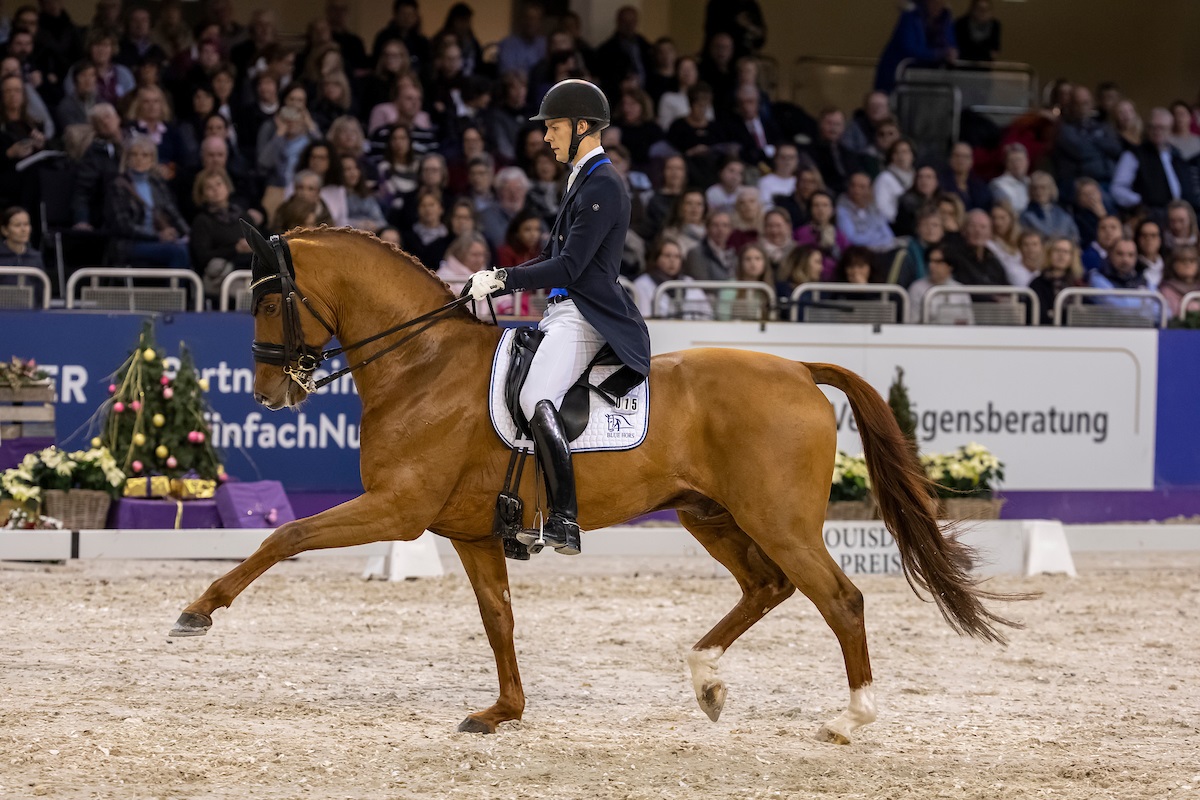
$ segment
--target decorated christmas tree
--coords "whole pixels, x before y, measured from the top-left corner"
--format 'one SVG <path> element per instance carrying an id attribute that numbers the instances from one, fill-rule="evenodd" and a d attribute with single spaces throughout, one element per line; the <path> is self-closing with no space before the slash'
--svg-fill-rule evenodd
<path id="1" fill-rule="evenodd" d="M 165 370 L 162 349 L 156 346 L 152 322 L 147 319 L 140 334 L 137 346 L 115 374 L 109 388 L 111 397 L 104 406 L 107 413 L 100 443 L 107 447 L 129 477 L 164 476 L 170 479 L 188 477 L 219 481 L 225 478 L 220 456 L 211 444 L 211 431 L 204 417 L 208 405 L 202 396 L 208 385 L 197 375 L 192 358 L 184 343 L 180 344 L 180 367 L 173 379 Z"/>
<path id="2" fill-rule="evenodd" d="M 917 452 L 916 429 L 916 420 L 912 412 L 907 388 L 903 382 L 904 370 L 897 365 L 896 375 L 889 389 L 888 402 L 894 417 L 902 432 L 908 440 L 914 452 Z"/>

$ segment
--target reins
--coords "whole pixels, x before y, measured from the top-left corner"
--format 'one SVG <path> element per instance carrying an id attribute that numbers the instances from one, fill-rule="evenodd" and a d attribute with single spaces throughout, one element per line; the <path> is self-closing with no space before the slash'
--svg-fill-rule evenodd
<path id="1" fill-rule="evenodd" d="M 295 304 L 297 297 L 307 311 L 324 327 L 331 337 L 337 337 L 333 328 L 310 303 L 295 282 L 290 250 L 282 236 L 274 235 L 269 241 L 275 255 L 278 272 L 261 278 L 250 285 L 255 297 L 254 303 L 267 292 L 266 284 L 278 279 L 283 300 L 283 342 L 279 344 L 255 341 L 251 344 L 254 361 L 282 367 L 284 372 L 305 390 L 310 393 L 370 363 L 399 347 L 445 318 L 446 314 L 472 301 L 465 289 L 460 297 L 434 310 L 353 343 L 321 351 L 305 343 Z M 326 360 L 362 347 L 417 325 L 420 327 L 374 354 L 314 381 L 313 374 Z M 293 366 L 292 352 L 296 353 Z"/>

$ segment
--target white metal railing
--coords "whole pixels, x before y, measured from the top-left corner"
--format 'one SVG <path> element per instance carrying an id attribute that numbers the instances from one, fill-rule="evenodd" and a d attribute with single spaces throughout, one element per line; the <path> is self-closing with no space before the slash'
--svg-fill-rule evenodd
<path id="1" fill-rule="evenodd" d="M 223 279 L 220 290 L 219 310 L 224 311 L 234 310 L 239 311 L 250 310 L 239 301 L 242 293 L 249 291 L 249 285 L 252 280 L 252 272 L 248 270 L 234 270 Z"/>
<path id="2" fill-rule="evenodd" d="M 777 301 L 773 287 L 759 281 L 684 280 L 668 280 L 656 287 L 652 304 L 655 318 L 663 318 L 657 314 L 662 298 L 666 297 L 671 311 L 666 318 L 678 318 L 686 315 L 687 300 L 686 295 L 689 290 L 699 290 L 715 295 L 711 307 L 712 318 L 720 320 L 737 319 L 761 321 L 772 319 L 777 307 Z M 755 303 L 751 301 L 761 296 L 761 302 Z M 743 314 L 743 304 L 747 310 Z"/>
<path id="3" fill-rule="evenodd" d="M 67 309 L 76 308 L 83 304 L 111 310 L 150 311 L 174 311 L 187 310 L 187 290 L 180 282 L 191 285 L 194 311 L 203 311 L 204 295 L 202 281 L 195 272 L 185 269 L 129 267 L 98 267 L 81 269 L 70 275 L 64 295 Z M 167 286 L 137 286 L 134 281 L 143 280 L 167 281 Z M 84 288 L 84 293 L 90 295 L 76 300 L 75 289 L 86 279 L 90 284 Z M 124 280 L 124 286 L 101 286 L 100 281 L 105 280 Z M 119 298 L 121 305 L 115 303 Z"/>
<path id="4" fill-rule="evenodd" d="M 872 324 L 879 323 L 892 324 L 905 323 L 909 318 L 909 298 L 905 288 L 895 284 L 862 284 L 813 282 L 799 285 L 790 296 L 790 317 L 792 321 Z M 874 295 L 877 299 L 848 299 L 822 300 L 821 296 L 828 293 Z M 899 297 L 899 302 L 895 304 L 887 300 L 888 296 Z M 801 298 L 810 293 L 813 300 L 805 301 Z"/>
<path id="5" fill-rule="evenodd" d="M 1189 306 L 1193 303 L 1200 302 L 1200 290 L 1196 290 L 1187 293 L 1182 297 L 1178 317 L 1180 319 L 1185 319 L 1187 315 Z"/>
<path id="6" fill-rule="evenodd" d="M 36 304 L 33 288 L 25 283 L 25 278 L 33 278 L 42 285 L 41 306 L 44 310 L 50 308 L 51 285 L 48 277 L 43 270 L 32 267 L 10 266 L 0 266 L 0 276 L 12 276 L 17 278 L 17 284 L 0 284 L 0 308 L 34 308 Z M 9 305 L 3 300 L 3 295 L 9 294 L 25 296 L 23 289 L 28 289 L 28 304 L 23 301 Z M 18 292 L 5 291 L 14 289 Z"/>
<path id="7" fill-rule="evenodd" d="M 636 299 L 636 290 L 633 281 L 623 276 L 618 276 L 617 281 L 632 299 Z"/>
<path id="8" fill-rule="evenodd" d="M 984 303 L 970 303 L 971 317 L 969 324 L 986 325 L 1008 325 L 1012 326 L 1039 325 L 1041 312 L 1040 302 L 1036 294 L 1028 287 L 1005 286 L 933 286 L 923 295 L 921 307 L 921 323 L 943 324 L 934 319 L 934 300 L 956 294 L 964 295 L 1006 297 L 1008 302 Z M 950 324 L 962 324 L 960 320 L 954 319 Z M 944 308 L 949 304 L 944 300 L 940 305 Z M 1022 300 L 1028 303 L 1028 309 L 1023 305 Z"/>
<path id="9" fill-rule="evenodd" d="M 1082 287 L 1074 287 L 1061 290 L 1054 300 L 1054 326 L 1105 327 L 1166 327 L 1168 315 L 1168 307 L 1164 297 L 1158 292 L 1146 289 L 1109 289 Z M 1084 299 L 1106 297 L 1127 300 L 1141 300 L 1140 305 L 1117 306 L 1106 304 L 1083 304 Z M 1146 301 L 1158 304 L 1158 312 L 1152 316 L 1147 314 Z M 1068 301 L 1076 300 L 1068 309 Z M 1066 320 L 1066 312 L 1070 312 L 1071 318 Z"/>

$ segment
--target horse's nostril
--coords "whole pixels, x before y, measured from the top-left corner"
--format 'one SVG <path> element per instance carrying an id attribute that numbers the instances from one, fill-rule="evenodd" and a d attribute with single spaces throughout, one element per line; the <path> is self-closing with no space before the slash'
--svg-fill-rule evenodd
<path id="1" fill-rule="evenodd" d="M 256 403 L 265 405 L 266 398 L 263 394 L 259 392 L 255 392 L 253 396 Z"/>

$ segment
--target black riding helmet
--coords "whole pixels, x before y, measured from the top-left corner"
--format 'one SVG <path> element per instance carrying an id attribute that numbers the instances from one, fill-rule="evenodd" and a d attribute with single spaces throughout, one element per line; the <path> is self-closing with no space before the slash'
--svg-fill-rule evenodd
<path id="1" fill-rule="evenodd" d="M 542 121 L 565 118 L 571 121 L 572 135 L 567 161 L 574 162 L 581 139 L 588 135 L 597 133 L 610 125 L 610 108 L 608 100 L 599 87 L 588 81 L 580 79 L 566 79 L 554 85 L 543 98 L 538 114 L 529 121 Z M 578 122 L 581 118 L 590 124 L 582 136 L 577 132 Z"/>

